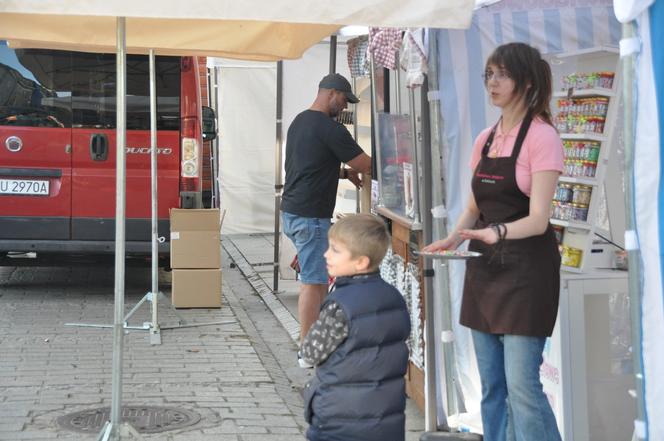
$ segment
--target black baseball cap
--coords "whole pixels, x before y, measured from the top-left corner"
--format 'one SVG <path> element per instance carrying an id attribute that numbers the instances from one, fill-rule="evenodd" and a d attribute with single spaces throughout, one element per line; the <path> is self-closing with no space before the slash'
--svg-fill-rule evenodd
<path id="1" fill-rule="evenodd" d="M 334 89 L 338 91 L 343 92 L 346 98 L 349 103 L 357 103 L 360 101 L 352 92 L 352 88 L 349 82 L 345 77 L 340 74 L 336 73 L 326 75 L 319 83 L 319 88 L 328 89 Z"/>

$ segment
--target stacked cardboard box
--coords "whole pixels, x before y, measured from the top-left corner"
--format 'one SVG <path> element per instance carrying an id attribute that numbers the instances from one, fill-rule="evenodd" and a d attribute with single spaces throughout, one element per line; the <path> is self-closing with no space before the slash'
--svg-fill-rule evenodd
<path id="1" fill-rule="evenodd" d="M 198 307 L 211 308 L 221 307 L 220 232 L 221 225 L 219 209 L 170 209 L 170 233 L 172 280 L 172 302 L 175 307 L 186 308 Z"/>

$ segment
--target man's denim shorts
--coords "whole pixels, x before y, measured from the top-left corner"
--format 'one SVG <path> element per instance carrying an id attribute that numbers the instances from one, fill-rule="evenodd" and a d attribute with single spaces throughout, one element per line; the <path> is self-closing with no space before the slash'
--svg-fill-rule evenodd
<path id="1" fill-rule="evenodd" d="M 305 284 L 318 285 L 328 285 L 328 276 L 324 254 L 328 247 L 328 233 L 331 223 L 330 219 L 320 218 L 310 218 L 298 216 L 287 212 L 282 212 L 283 231 L 286 235 L 294 244 L 297 250 L 297 255 L 301 270 L 300 275 L 301 282 Z"/>

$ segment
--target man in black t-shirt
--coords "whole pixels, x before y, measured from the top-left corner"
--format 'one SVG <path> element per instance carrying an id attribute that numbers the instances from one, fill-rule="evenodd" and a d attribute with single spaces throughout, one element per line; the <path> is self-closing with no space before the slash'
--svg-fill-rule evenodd
<path id="1" fill-rule="evenodd" d="M 301 328 L 300 341 L 305 336 L 312 323 L 317 319 L 320 306 L 327 291 L 328 277 L 324 255 L 328 247 L 327 235 L 334 209 L 339 178 L 348 179 L 358 186 L 362 183 L 358 173 L 369 174 L 371 170 L 371 159 L 354 140 L 346 128 L 334 119 L 350 103 L 359 102 L 346 78 L 339 74 L 328 74 L 321 80 L 316 98 L 310 108 L 297 115 L 288 129 L 285 166 L 286 176 L 281 206 L 284 233 L 293 241 L 297 250 L 302 285 L 299 292 L 298 309 Z M 350 168 L 339 167 L 345 162 Z"/>

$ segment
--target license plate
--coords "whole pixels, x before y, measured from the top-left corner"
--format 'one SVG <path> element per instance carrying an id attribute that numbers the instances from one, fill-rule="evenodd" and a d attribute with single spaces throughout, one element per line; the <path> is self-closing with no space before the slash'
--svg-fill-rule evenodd
<path id="1" fill-rule="evenodd" d="M 49 196 L 49 186 L 50 182 L 47 180 L 36 180 L 14 179 L 0 179 L 0 194 L 17 195 L 40 195 Z"/>

